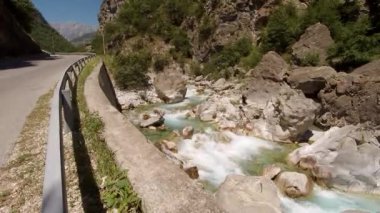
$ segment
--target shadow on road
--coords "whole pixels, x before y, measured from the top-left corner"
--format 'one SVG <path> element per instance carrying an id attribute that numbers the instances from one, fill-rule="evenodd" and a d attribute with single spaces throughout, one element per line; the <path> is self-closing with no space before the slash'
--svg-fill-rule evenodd
<path id="1" fill-rule="evenodd" d="M 74 155 L 77 168 L 77 172 L 79 180 L 79 185 L 82 201 L 82 205 L 84 212 L 93 213 L 101 213 L 106 212 L 102 204 L 101 200 L 100 193 L 95 177 L 92 166 L 91 161 L 87 147 L 86 142 L 80 130 L 81 128 L 81 122 L 79 109 L 77 101 L 77 86 L 73 84 L 72 103 L 72 126 L 70 127 L 72 131 L 73 145 Z M 77 75 L 75 75 L 76 81 L 77 83 Z"/>
<path id="2" fill-rule="evenodd" d="M 34 55 L 22 57 L 12 58 L 4 58 L 0 59 L 0 71 L 3 71 L 9 69 L 14 69 L 32 66 L 35 66 L 35 61 L 50 60 L 56 60 L 62 58 L 58 56 L 51 56 L 47 54 L 37 54 L 39 55 Z"/>

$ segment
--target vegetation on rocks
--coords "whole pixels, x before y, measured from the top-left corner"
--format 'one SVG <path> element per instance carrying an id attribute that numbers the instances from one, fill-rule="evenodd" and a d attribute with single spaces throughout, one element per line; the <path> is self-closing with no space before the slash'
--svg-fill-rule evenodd
<path id="1" fill-rule="evenodd" d="M 353 1 L 323 0 L 315 1 L 310 5 L 306 11 L 302 12 L 297 11 L 295 5 L 289 4 L 279 7 L 272 15 L 264 32 L 262 47 L 265 51 L 270 50 L 274 50 L 281 53 L 289 52 L 289 46 L 296 41 L 304 30 L 309 26 L 318 22 L 325 24 L 330 30 L 335 43 L 330 49 L 328 59 L 330 64 L 338 69 L 345 70 L 360 66 L 379 56 L 380 52 L 380 39 L 379 32 L 374 21 L 378 15 L 373 14 L 376 9 L 370 9 L 370 15 L 360 14 L 360 6 L 357 0 Z M 369 3 L 375 5 L 377 3 Z M 307 59 L 309 61 L 312 57 Z"/>

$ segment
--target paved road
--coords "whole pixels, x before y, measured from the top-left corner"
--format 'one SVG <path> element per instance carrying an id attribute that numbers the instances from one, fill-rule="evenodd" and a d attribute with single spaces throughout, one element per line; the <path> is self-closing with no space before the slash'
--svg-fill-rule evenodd
<path id="1" fill-rule="evenodd" d="M 59 80 L 66 68 L 83 56 L 78 56 L 71 55 L 67 56 L 58 56 L 51 58 L 38 58 L 28 59 L 0 62 L 0 167 L 6 162 L 7 157 L 15 142 L 22 128 L 27 116 L 33 109 L 39 97 L 54 87 Z"/>

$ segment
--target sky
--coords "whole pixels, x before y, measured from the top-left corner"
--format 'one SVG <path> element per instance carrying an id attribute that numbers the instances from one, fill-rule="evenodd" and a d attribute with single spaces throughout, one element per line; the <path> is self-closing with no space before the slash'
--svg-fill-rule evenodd
<path id="1" fill-rule="evenodd" d="M 70 22 L 81 23 L 94 26 L 98 26 L 97 15 L 100 10 L 100 5 L 102 0 L 31 0 L 34 4 L 43 15 L 49 23 L 66 23 Z"/>

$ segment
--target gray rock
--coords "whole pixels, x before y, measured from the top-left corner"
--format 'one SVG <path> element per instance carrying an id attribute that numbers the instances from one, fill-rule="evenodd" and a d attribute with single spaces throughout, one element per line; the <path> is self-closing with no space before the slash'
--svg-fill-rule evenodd
<path id="1" fill-rule="evenodd" d="M 276 185 L 268 178 L 260 177 L 249 176 L 233 175 L 229 175 L 226 179 L 216 192 L 216 196 L 217 202 L 226 212 L 233 213 L 239 212 L 240 213 L 262 212 L 265 213 L 281 213 L 280 200 L 278 194 Z"/>
<path id="2" fill-rule="evenodd" d="M 164 117 L 160 116 L 152 116 L 148 118 L 148 119 L 140 121 L 140 127 L 145 128 L 153 126 L 156 127 L 160 126 L 164 124 Z"/>
<path id="3" fill-rule="evenodd" d="M 265 79 L 269 79 L 275 81 L 281 82 L 284 78 L 289 69 L 289 65 L 287 63 L 280 55 L 273 51 L 270 51 L 264 55 L 260 62 L 254 69 L 250 71 L 250 74 L 255 77 L 260 77 Z"/>
<path id="4" fill-rule="evenodd" d="M 311 192 L 313 188 L 313 183 L 311 179 L 309 178 L 304 174 L 296 172 L 282 172 L 276 177 L 275 182 L 279 189 L 285 194 L 289 197 L 295 198 L 309 195 Z"/>
<path id="5" fill-rule="evenodd" d="M 336 74 L 336 71 L 331 67 L 325 66 L 321 66 L 323 67 L 303 67 L 292 70 L 289 75 L 287 79 L 287 81 L 290 85 L 293 89 L 294 88 L 302 90 L 304 94 L 308 95 L 312 95 L 316 96 L 319 92 L 321 90 L 326 86 L 327 80 L 331 77 Z"/>
<path id="6" fill-rule="evenodd" d="M 344 190 L 353 192 L 376 193 L 380 193 L 380 177 L 377 175 L 380 170 L 380 148 L 378 144 L 364 141 L 360 146 L 354 138 L 356 134 L 361 134 L 365 135 L 370 134 L 375 134 L 377 131 L 359 126 L 349 125 L 341 128 L 334 127 L 329 130 L 312 144 L 306 147 L 299 148 L 292 152 L 288 157 L 289 162 L 295 165 L 301 165 L 302 159 L 313 158 L 314 162 L 308 167 L 303 168 L 309 170 L 315 178 L 330 186 Z"/>
<path id="7" fill-rule="evenodd" d="M 326 65 L 327 52 L 329 47 L 335 43 L 331 36 L 330 31 L 327 26 L 320 23 L 316 23 L 306 29 L 304 33 L 296 43 L 292 47 L 292 54 L 296 59 L 300 61 L 304 59 L 310 54 L 318 54 L 320 61 L 319 65 Z"/>
<path id="8" fill-rule="evenodd" d="M 187 92 L 186 81 L 183 77 L 183 75 L 179 67 L 175 67 L 174 64 L 172 67 L 166 68 L 165 68 L 164 72 L 159 73 L 155 78 L 153 84 L 156 90 L 157 96 L 166 103 L 176 103 L 180 102 L 184 100 Z"/>

